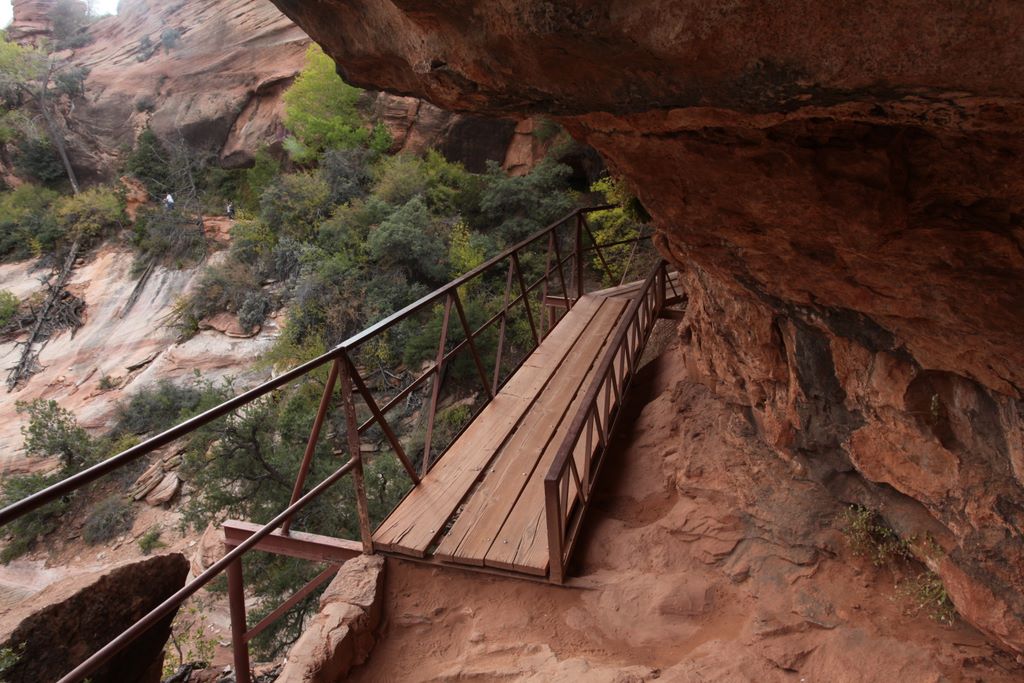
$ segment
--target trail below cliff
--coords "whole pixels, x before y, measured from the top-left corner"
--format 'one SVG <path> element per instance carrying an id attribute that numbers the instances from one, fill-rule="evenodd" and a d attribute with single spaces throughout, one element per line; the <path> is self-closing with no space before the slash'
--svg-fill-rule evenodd
<path id="1" fill-rule="evenodd" d="M 454 681 L 458 680 L 587 681 L 704 680 L 729 681 L 1014 681 L 1024 676 L 1024 668 L 991 646 L 981 634 L 960 620 L 952 628 L 938 624 L 894 592 L 894 574 L 852 554 L 836 521 L 843 509 L 823 486 L 803 476 L 758 439 L 742 408 L 727 404 L 700 385 L 683 380 L 683 353 L 674 346 L 641 372 L 625 409 L 630 420 L 615 440 L 569 587 L 561 588 L 394 561 L 388 566 L 386 613 L 381 639 L 367 664 L 355 671 L 350 681 Z"/>

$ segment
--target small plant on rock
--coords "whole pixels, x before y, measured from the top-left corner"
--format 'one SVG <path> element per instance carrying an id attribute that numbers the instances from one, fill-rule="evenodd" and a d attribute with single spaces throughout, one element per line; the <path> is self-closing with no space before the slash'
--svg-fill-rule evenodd
<path id="1" fill-rule="evenodd" d="M 914 615 L 924 612 L 933 620 L 946 625 L 953 625 L 957 612 L 940 577 L 934 572 L 929 569 L 912 577 L 906 578 L 897 584 L 897 594 L 905 600 L 908 605 L 907 611 Z"/>
<path id="2" fill-rule="evenodd" d="M 855 555 L 868 557 L 876 567 L 881 567 L 896 561 L 903 561 L 913 558 L 909 542 L 899 536 L 877 511 L 857 505 L 852 505 L 842 514 L 841 521 L 843 530 Z"/>
<path id="3" fill-rule="evenodd" d="M 217 641 L 209 632 L 209 624 L 207 620 L 205 606 L 193 604 L 179 611 L 171 626 L 170 643 L 171 647 L 166 650 L 163 668 L 163 677 L 173 676 L 182 667 L 191 664 L 209 665 L 213 658 Z"/>
<path id="4" fill-rule="evenodd" d="M 108 541 L 130 530 L 135 515 L 135 511 L 129 502 L 122 496 L 115 495 L 108 498 L 99 503 L 90 514 L 83 528 L 82 537 L 88 544 L 94 545 Z"/>
<path id="5" fill-rule="evenodd" d="M 160 530 L 156 529 L 152 529 L 148 531 L 139 539 L 138 544 L 143 555 L 150 555 L 156 549 L 166 547 L 166 544 L 160 540 L 161 534 Z"/>

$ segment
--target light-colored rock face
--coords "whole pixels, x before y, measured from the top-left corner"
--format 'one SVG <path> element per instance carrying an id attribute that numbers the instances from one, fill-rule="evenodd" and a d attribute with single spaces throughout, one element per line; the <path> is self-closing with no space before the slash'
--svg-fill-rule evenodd
<path id="1" fill-rule="evenodd" d="M 246 167 L 259 147 L 280 145 L 286 134 L 282 124 L 284 109 L 282 96 L 302 67 L 310 38 L 267 0 L 217 0 L 201 3 L 167 3 L 154 0 L 122 0 L 117 15 L 101 19 L 90 28 L 91 44 L 68 53 L 71 63 L 91 69 L 86 82 L 86 97 L 65 108 L 64 115 L 73 164 L 84 179 L 109 178 L 116 170 L 122 149 L 132 145 L 138 132 L 149 125 L 163 140 L 185 140 L 191 145 L 213 152 L 224 167 Z M 434 146 L 474 171 L 482 171 L 487 160 L 503 162 L 515 123 L 450 113 L 416 98 L 370 92 L 368 109 L 385 124 L 395 140 L 394 150 L 418 154 Z M 54 0 L 21 0 L 15 3 L 11 38 L 30 44 L 49 33 L 49 14 Z M 171 49 L 161 47 L 161 35 L 172 28 L 182 35 Z M 147 38 L 152 46 L 147 52 L 141 42 Z M 528 161 L 531 168 L 540 156 Z"/>
<path id="2" fill-rule="evenodd" d="M 23 415 L 15 413 L 16 402 L 41 398 L 57 400 L 61 406 L 74 412 L 83 426 L 97 431 L 110 427 L 117 402 L 163 379 L 179 382 L 191 382 L 196 371 L 206 380 L 216 382 L 229 374 L 243 382 L 258 379 L 265 371 L 254 374 L 250 362 L 270 346 L 280 330 L 271 318 L 257 336 L 234 338 L 212 329 L 201 332 L 185 342 L 177 342 L 178 332 L 169 326 L 175 302 L 197 284 L 201 269 L 171 270 L 156 268 L 133 307 L 120 316 L 138 278 L 132 276 L 132 254 L 125 249 L 107 245 L 76 268 L 68 288 L 86 301 L 85 324 L 73 334 L 64 331 L 47 342 L 40 355 L 41 371 L 31 377 L 25 385 L 0 399 L 0 471 L 51 468 L 52 462 L 28 462 L 21 452 Z M 0 286 L 25 299 L 39 287 L 38 273 L 32 273 L 29 262 L 0 267 Z M 0 344 L 0 367 L 13 366 L 21 350 L 12 343 Z M 117 388 L 103 390 L 99 381 L 108 376 Z"/>
<path id="3" fill-rule="evenodd" d="M 939 568 L 959 597 L 963 614 L 1012 651 L 1024 652 L 1024 491 L 1021 425 L 1024 415 L 1024 146 L 1019 135 L 1024 126 L 1024 6 L 1010 2 L 972 4 L 869 1 L 845 3 L 659 0 L 580 3 L 399 0 L 323 1 L 274 0 L 339 62 L 340 70 L 355 83 L 427 98 L 442 107 L 501 115 L 546 112 L 601 153 L 610 167 L 630 182 L 659 227 L 661 251 L 686 270 L 690 305 L 683 331 L 691 375 L 749 411 L 760 437 L 842 498 L 881 506 L 897 527 L 931 529 L 948 552 Z"/>
<path id="4" fill-rule="evenodd" d="M 90 68 L 85 101 L 76 102 L 74 111 L 68 115 L 74 162 L 87 176 L 108 176 L 121 147 L 133 145 L 135 134 L 148 124 L 162 139 L 183 139 L 219 154 L 223 163 L 236 166 L 248 162 L 257 148 L 283 139 L 281 93 L 302 67 L 309 38 L 266 0 L 169 3 L 152 0 L 122 0 L 117 15 L 101 19 L 90 28 L 92 43 L 73 52 L 72 62 Z M 175 29 L 181 34 L 175 46 L 166 50 L 160 45 L 163 31 Z M 147 37 L 152 45 L 152 54 L 146 59 L 140 42 Z M 142 106 L 148 99 L 150 112 Z"/>

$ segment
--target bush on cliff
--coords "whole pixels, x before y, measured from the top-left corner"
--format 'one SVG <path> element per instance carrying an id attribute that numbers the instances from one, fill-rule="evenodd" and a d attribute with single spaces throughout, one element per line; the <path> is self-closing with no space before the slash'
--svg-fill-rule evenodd
<path id="1" fill-rule="evenodd" d="M 363 91 L 346 83 L 337 75 L 333 61 L 315 43 L 307 50 L 305 67 L 285 94 L 285 125 L 292 135 L 285 143 L 293 159 L 300 162 L 314 161 L 324 150 L 366 147 L 378 152 L 386 150 L 392 143 L 383 126 L 371 127 L 364 119 L 357 106 Z"/>

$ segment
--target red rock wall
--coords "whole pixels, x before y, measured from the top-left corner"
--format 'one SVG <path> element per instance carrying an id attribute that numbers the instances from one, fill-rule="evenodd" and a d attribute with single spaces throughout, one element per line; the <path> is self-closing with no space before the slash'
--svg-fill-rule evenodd
<path id="1" fill-rule="evenodd" d="M 796 475 L 827 483 L 840 499 L 873 504 L 905 533 L 934 537 L 938 550 L 926 559 L 942 576 L 961 613 L 1011 651 L 1024 652 L 1024 399 L 1024 145 L 1020 137 L 1024 115 L 1024 6 L 1013 2 L 933 3 L 905 0 L 738 2 L 725 4 L 703 0 L 459 2 L 425 0 L 274 1 L 333 56 L 350 82 L 428 99 L 446 109 L 506 116 L 546 112 L 600 152 L 611 167 L 630 180 L 659 227 L 661 249 L 686 271 L 690 304 L 683 330 L 690 374 L 747 410 L 763 439 L 792 462 Z"/>

